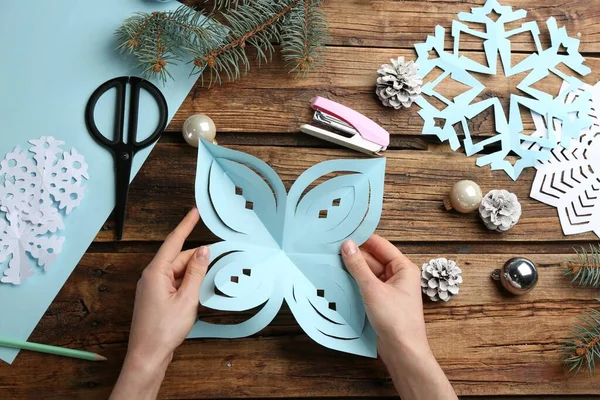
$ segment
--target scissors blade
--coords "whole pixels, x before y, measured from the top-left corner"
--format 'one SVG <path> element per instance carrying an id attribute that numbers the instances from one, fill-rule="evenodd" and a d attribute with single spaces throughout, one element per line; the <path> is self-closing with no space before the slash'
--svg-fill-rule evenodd
<path id="1" fill-rule="evenodd" d="M 129 186 L 131 177 L 131 173 L 133 156 L 133 152 L 124 145 L 120 151 L 115 151 L 116 163 L 116 196 L 115 217 L 117 225 L 117 241 L 121 241 L 123 233 Z"/>

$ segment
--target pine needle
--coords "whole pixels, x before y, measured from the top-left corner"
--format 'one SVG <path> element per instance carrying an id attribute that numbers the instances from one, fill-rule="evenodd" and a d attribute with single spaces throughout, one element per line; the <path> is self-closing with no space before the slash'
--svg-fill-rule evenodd
<path id="1" fill-rule="evenodd" d="M 221 83 L 221 75 L 225 74 L 229 80 L 236 80 L 251 67 L 246 51 L 248 45 L 256 50 L 259 65 L 270 62 L 274 51 L 273 43 L 281 43 L 285 60 L 291 71 L 298 71 L 302 74 L 306 74 L 320 64 L 321 55 L 326 37 L 326 20 L 320 12 L 321 0 L 215 0 L 213 9 L 197 11 L 185 6 L 166 12 L 140 13 L 128 18 L 116 32 L 119 50 L 124 54 L 134 57 L 146 77 L 157 77 L 164 82 L 171 76 L 168 70 L 169 66 L 188 61 L 192 64 L 191 74 L 202 73 L 207 67 L 210 72 L 210 84 Z M 215 21 L 225 22 L 225 27 Z"/>
<path id="2" fill-rule="evenodd" d="M 579 251 L 575 249 L 577 258 L 573 259 L 565 260 L 567 268 L 565 272 L 565 275 L 570 277 L 572 281 L 582 287 L 600 288 L 600 246 L 589 245 L 591 250 L 587 251 L 583 248 Z"/>
<path id="3" fill-rule="evenodd" d="M 584 367 L 591 375 L 595 370 L 595 363 L 600 357 L 600 310 L 591 309 L 583 312 L 579 319 L 580 322 L 571 328 L 575 338 L 566 340 L 562 349 L 563 355 L 563 364 L 572 372 L 578 373 Z"/>
<path id="4" fill-rule="evenodd" d="M 301 0 L 295 8 L 293 9 L 282 23 L 282 35 L 283 57 L 292 72 L 296 71 L 301 75 L 306 75 L 320 66 L 322 58 L 320 52 L 324 48 L 324 44 L 327 40 L 327 24 L 325 16 L 320 11 L 322 0 Z"/>

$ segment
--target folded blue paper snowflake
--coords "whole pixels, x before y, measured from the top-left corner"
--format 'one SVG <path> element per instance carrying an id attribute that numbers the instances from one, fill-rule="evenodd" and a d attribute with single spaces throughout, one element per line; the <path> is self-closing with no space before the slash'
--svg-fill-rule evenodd
<path id="1" fill-rule="evenodd" d="M 579 40 L 568 36 L 564 27 L 559 28 L 553 16 L 546 21 L 551 40 L 550 48 L 543 49 L 539 39 L 540 31 L 537 23 L 533 21 L 525 22 L 515 29 L 506 30 L 506 25 L 526 17 L 526 10 L 513 11 L 512 7 L 500 5 L 496 0 L 488 0 L 483 7 L 473 8 L 471 13 L 458 13 L 458 21 L 453 21 L 451 33 L 454 39 L 453 51 L 444 51 L 445 28 L 436 26 L 434 36 L 428 36 L 426 42 L 415 45 L 420 74 L 427 80 L 427 75 L 437 67 L 444 72 L 434 80 L 425 84 L 422 89 L 423 96 L 416 103 L 422 108 L 419 112 L 424 121 L 423 134 L 437 136 L 440 140 L 449 142 L 452 149 L 457 150 L 461 145 L 455 126 L 459 123 L 465 135 L 463 145 L 468 156 L 481 152 L 487 147 L 490 153 L 480 156 L 475 163 L 479 166 L 490 165 L 493 170 L 502 169 L 515 181 L 523 170 L 549 158 L 551 150 L 559 144 L 567 148 L 571 138 L 577 139 L 581 130 L 589 127 L 593 123 L 589 117 L 589 97 L 578 97 L 576 102 L 565 104 L 566 95 L 584 85 L 580 80 L 557 67 L 561 64 L 576 74 L 587 75 L 591 70 L 583 64 L 584 59 L 579 52 Z M 486 87 L 476 78 L 477 74 L 495 75 L 497 71 L 497 58 L 499 54 L 506 77 L 528 72 L 525 78 L 516 86 L 524 95 L 511 94 L 508 121 L 498 98 L 487 98 L 480 101 L 475 101 Z M 524 107 L 544 117 L 546 121 L 562 120 L 562 135 L 559 141 L 552 124 L 548 124 L 547 136 L 533 138 L 525 134 L 519 107 Z M 495 120 L 496 135 L 477 142 L 473 141 L 467 121 L 488 109 L 492 109 Z M 513 66 L 511 58 L 511 36 L 527 32 L 531 34 L 537 50 Z M 481 64 L 460 54 L 461 33 L 483 39 L 487 65 Z M 471 88 L 451 100 L 436 91 L 436 86 L 449 77 Z M 559 94 L 555 96 L 531 87 L 537 82 L 553 73 L 565 83 Z M 428 95 L 434 97 L 445 104 L 446 108 L 439 110 L 428 99 Z M 539 146 L 521 146 L 522 141 L 536 141 Z M 465 23 L 482 24 L 482 30 L 472 28 Z M 514 165 L 506 158 L 515 154 L 518 158 Z M 438 57 L 430 58 L 430 51 L 435 51 Z M 561 47 L 566 49 L 566 54 L 560 53 Z"/>

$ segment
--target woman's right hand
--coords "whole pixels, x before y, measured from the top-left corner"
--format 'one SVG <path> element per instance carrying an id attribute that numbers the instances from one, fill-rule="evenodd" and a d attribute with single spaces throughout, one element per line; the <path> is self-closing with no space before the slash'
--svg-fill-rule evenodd
<path id="1" fill-rule="evenodd" d="M 360 288 L 368 318 L 378 335 L 378 351 L 392 378 L 395 386 L 402 399 L 457 399 L 456 394 L 432 353 L 427 338 L 424 318 L 420 279 L 420 269 L 388 241 L 377 235 L 373 235 L 359 248 L 351 241 L 345 241 L 342 246 L 342 255 L 345 264 Z"/>
<path id="2" fill-rule="evenodd" d="M 378 235 L 372 235 L 361 247 L 360 252 L 355 243 L 348 241 L 342 245 L 342 255 L 347 268 L 359 285 L 369 320 L 378 334 L 380 351 L 383 355 L 386 345 L 416 346 L 424 350 L 429 348 L 426 335 L 420 281 L 420 269 L 405 256 L 391 243 Z"/>

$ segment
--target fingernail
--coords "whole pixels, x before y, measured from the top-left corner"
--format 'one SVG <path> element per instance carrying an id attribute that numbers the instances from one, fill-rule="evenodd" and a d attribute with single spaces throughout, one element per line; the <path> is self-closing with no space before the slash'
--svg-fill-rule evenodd
<path id="1" fill-rule="evenodd" d="M 196 259 L 201 262 L 208 262 L 209 256 L 209 250 L 207 246 L 201 246 L 196 252 Z"/>
<path id="2" fill-rule="evenodd" d="M 358 250 L 358 248 L 354 242 L 350 240 L 343 242 L 342 249 L 343 255 L 347 256 L 351 256 L 355 254 Z"/>

